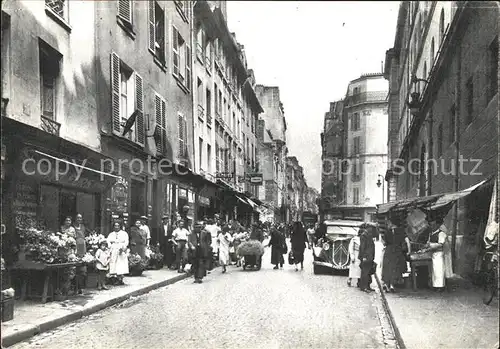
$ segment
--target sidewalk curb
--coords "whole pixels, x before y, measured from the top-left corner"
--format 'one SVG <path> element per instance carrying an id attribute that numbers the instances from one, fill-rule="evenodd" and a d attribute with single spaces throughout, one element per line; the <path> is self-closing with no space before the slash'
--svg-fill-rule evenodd
<path id="1" fill-rule="evenodd" d="M 389 306 L 384 292 L 380 281 L 377 274 L 375 272 L 374 276 L 376 280 L 378 286 L 382 301 L 383 307 L 385 311 L 388 316 L 389 320 L 395 336 L 397 343 L 399 349 L 406 349 L 403 339 L 401 335 Z"/>
<path id="2" fill-rule="evenodd" d="M 133 291 L 128 292 L 127 294 L 110 299 L 88 307 L 70 313 L 59 318 L 53 319 L 47 321 L 4 337 L 2 337 L 2 347 L 8 347 L 37 335 L 41 333 L 49 331 L 68 323 L 75 321 L 104 309 L 122 302 L 132 297 L 136 297 L 150 292 L 156 289 L 173 284 L 180 281 L 191 277 L 191 273 L 185 273 L 166 280 L 160 281 Z"/>

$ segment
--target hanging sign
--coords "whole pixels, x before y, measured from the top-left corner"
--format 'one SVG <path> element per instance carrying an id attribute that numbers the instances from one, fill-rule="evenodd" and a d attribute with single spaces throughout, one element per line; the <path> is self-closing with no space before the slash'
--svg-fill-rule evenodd
<path id="1" fill-rule="evenodd" d="M 250 177 L 250 183 L 254 185 L 262 185 L 263 181 L 263 175 L 261 174 L 251 174 Z"/>

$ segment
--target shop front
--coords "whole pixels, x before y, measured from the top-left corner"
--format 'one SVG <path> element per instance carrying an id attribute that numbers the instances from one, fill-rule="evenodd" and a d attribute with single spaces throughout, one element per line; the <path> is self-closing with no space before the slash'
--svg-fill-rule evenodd
<path id="1" fill-rule="evenodd" d="M 467 201 L 471 198 L 484 198 L 476 206 L 485 208 L 479 213 L 483 221 L 487 221 L 489 214 L 487 208 L 489 207 L 494 183 L 493 178 L 488 178 L 469 188 L 458 192 L 419 197 L 378 205 L 377 212 L 377 217 L 380 229 L 383 234 L 395 235 L 395 241 L 403 241 L 406 235 L 410 241 L 409 269 L 411 276 L 411 282 L 415 290 L 419 287 L 445 287 L 440 285 L 436 286 L 437 275 L 442 273 L 441 277 L 448 279 L 454 278 L 459 274 L 458 261 L 464 258 L 458 253 L 461 245 L 457 236 L 462 236 L 464 231 L 458 231 L 459 225 L 450 212 L 453 206 L 458 204 L 462 201 Z M 485 228 L 484 224 L 474 233 L 483 236 Z M 441 261 L 438 268 L 436 260 Z M 392 267 L 383 265 L 383 269 Z M 478 257 L 477 251 L 473 259 Z M 468 277 L 471 275 L 460 275 Z"/>

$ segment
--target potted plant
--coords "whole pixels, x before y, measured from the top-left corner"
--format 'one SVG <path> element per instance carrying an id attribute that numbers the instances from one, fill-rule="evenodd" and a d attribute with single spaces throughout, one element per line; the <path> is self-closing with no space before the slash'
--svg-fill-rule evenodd
<path id="1" fill-rule="evenodd" d="M 148 260 L 141 258 L 136 252 L 135 254 L 131 253 L 130 253 L 128 257 L 129 265 L 129 274 L 132 276 L 140 276 L 146 268 L 148 264 Z"/>
<path id="2" fill-rule="evenodd" d="M 159 246 L 152 246 L 150 247 L 149 256 L 149 261 L 148 268 L 151 269 L 158 269 L 156 270 L 163 268 L 164 263 L 163 260 L 164 256 L 163 255 L 160 251 Z"/>

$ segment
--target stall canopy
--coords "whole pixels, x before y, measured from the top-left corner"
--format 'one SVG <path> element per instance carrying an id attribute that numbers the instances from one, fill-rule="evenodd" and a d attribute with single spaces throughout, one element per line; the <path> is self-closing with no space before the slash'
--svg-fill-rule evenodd
<path id="1" fill-rule="evenodd" d="M 488 178 L 467 189 L 457 192 L 431 195 L 431 196 L 418 197 L 402 200 L 391 202 L 385 204 L 377 205 L 377 212 L 379 215 L 386 214 L 390 212 L 395 212 L 404 211 L 410 208 L 417 208 L 415 207 L 425 208 L 429 210 L 438 210 L 470 194 L 477 189 L 489 184 L 493 180 L 493 176 Z"/>

